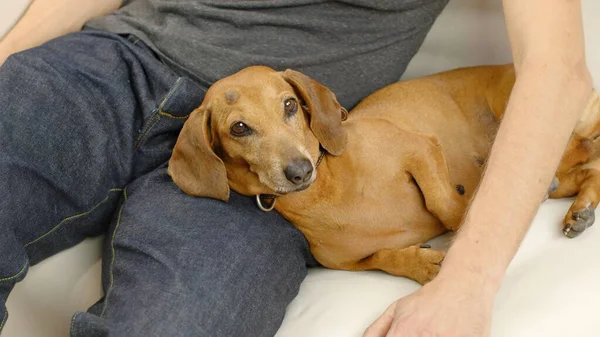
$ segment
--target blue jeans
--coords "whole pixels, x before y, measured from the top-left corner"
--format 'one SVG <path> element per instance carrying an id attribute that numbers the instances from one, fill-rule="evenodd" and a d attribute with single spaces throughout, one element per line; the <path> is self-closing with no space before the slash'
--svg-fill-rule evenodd
<path id="1" fill-rule="evenodd" d="M 103 262 L 103 283 L 106 296 L 85 313 L 78 313 L 73 317 L 71 337 L 119 336 L 170 336 L 273 336 L 280 325 L 287 305 L 297 293 L 308 266 L 315 264 L 304 237 L 277 213 L 264 213 L 258 210 L 252 199 L 233 194 L 229 203 L 188 196 L 181 192 L 166 173 L 166 165 L 179 132 L 188 114 L 201 103 L 206 89 L 187 78 L 179 77 L 157 59 L 149 49 L 134 38 L 93 31 L 86 31 L 68 35 L 31 50 L 11 56 L 0 69 L 0 244 L 0 331 L 7 317 L 5 302 L 14 284 L 23 278 L 30 266 L 91 236 L 108 233 Z"/>

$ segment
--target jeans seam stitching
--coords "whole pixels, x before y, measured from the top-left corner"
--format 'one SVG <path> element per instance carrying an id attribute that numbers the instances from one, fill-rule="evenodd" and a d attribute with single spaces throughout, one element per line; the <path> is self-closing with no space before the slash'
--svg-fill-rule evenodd
<path id="1" fill-rule="evenodd" d="M 186 119 L 192 114 L 188 114 L 184 116 L 175 116 L 166 112 L 159 110 L 158 113 L 163 116 L 168 118 L 182 120 L 182 119 Z"/>
<path id="2" fill-rule="evenodd" d="M 23 266 L 18 273 L 14 274 L 14 275 L 2 278 L 0 278 L 0 283 L 3 282 L 9 281 L 13 279 L 17 278 L 23 274 L 26 270 L 29 263 L 29 261 L 27 258 Z"/>
<path id="3" fill-rule="evenodd" d="M 160 120 L 160 115 L 157 111 L 151 118 L 151 120 L 145 127 L 142 134 L 139 137 L 135 144 L 135 149 L 138 150 L 147 138 L 148 133 L 149 133 Z"/>
<path id="4" fill-rule="evenodd" d="M 161 111 L 162 111 L 167 102 L 179 88 L 180 87 L 183 80 L 183 77 L 179 77 L 169 91 L 167 95 L 161 102 L 159 105 L 158 110 Z"/>
<path id="5" fill-rule="evenodd" d="M 0 332 L 4 326 L 4 325 L 6 322 L 8 316 L 8 312 L 6 308 L 5 311 L 6 309 L 2 322 L 0 324 Z"/>
<path id="6" fill-rule="evenodd" d="M 113 288 L 114 284 L 114 277 L 113 270 L 116 257 L 116 253 L 114 247 L 114 241 L 118 230 L 120 226 L 123 209 L 128 198 L 126 189 L 123 189 L 123 197 L 124 199 L 119 211 L 117 218 L 117 222 L 114 230 L 111 237 L 110 248 L 111 246 L 111 261 L 109 267 L 109 285 L 107 289 L 103 307 L 103 309 L 100 315 L 103 318 L 106 312 L 108 305 L 109 300 L 108 300 Z"/>
<path id="7" fill-rule="evenodd" d="M 71 320 L 70 328 L 69 333 L 70 336 L 72 336 L 74 325 L 75 321 L 77 317 L 80 313 L 81 312 L 78 312 L 74 314 Z"/>
<path id="8" fill-rule="evenodd" d="M 152 116 L 135 143 L 134 147 L 137 151 L 139 149 L 146 139 L 148 134 L 153 128 L 160 120 L 160 116 L 162 116 L 173 119 L 186 119 L 189 115 L 178 117 L 168 113 L 164 112 L 163 109 L 167 102 L 175 93 L 180 87 L 183 82 L 183 77 L 179 77 L 169 90 L 166 96 L 159 104 L 156 110 L 158 110 Z M 159 118 L 154 118 L 159 115 Z"/>
<path id="9" fill-rule="evenodd" d="M 25 244 L 24 247 L 25 248 L 41 240 L 47 236 L 51 234 L 60 228 L 64 224 L 69 221 L 75 219 L 88 215 L 109 199 L 111 192 L 120 191 L 124 190 L 121 188 L 110 188 L 108 195 L 104 199 L 93 206 L 92 208 L 85 212 L 76 214 L 63 219 L 55 226 L 51 229 L 42 235 L 35 239 Z"/>
<path id="10" fill-rule="evenodd" d="M 184 119 L 188 118 L 190 114 L 188 114 L 184 116 L 176 116 L 164 111 L 163 110 L 163 109 L 167 102 L 174 94 L 179 88 L 183 82 L 183 77 L 179 77 L 176 81 L 176 82 L 170 90 L 166 97 L 163 99 L 159 105 L 158 109 L 158 113 L 163 116 L 173 119 Z"/>

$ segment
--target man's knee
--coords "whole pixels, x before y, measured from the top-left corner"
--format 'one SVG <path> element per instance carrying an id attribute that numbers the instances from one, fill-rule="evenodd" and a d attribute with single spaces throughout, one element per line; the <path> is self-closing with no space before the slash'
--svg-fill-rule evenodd
<path id="1" fill-rule="evenodd" d="M 120 272 L 114 275 L 113 289 L 108 291 L 106 317 L 126 326 L 125 316 L 130 321 L 143 321 L 147 323 L 130 325 L 140 327 L 140 337 L 154 327 L 171 336 L 271 336 L 278 330 L 287 306 L 297 294 L 311 260 L 308 245 L 303 235 L 278 214 L 257 211 L 252 199 L 233 194 L 229 203 L 183 195 L 171 182 L 162 180 L 164 184 L 133 184 L 129 199 L 125 201 L 123 210 L 114 240 L 115 253 L 113 270 Z M 162 315 L 165 307 L 178 308 L 179 315 L 172 323 L 149 317 Z M 158 301 L 154 309 L 148 307 L 148 302 Z M 151 289 L 150 293 L 141 293 L 143 289 Z"/>

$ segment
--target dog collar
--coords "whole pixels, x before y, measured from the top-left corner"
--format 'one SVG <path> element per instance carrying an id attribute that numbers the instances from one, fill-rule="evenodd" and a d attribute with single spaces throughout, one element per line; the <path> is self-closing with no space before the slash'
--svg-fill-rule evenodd
<path id="1" fill-rule="evenodd" d="M 269 194 L 260 194 L 256 196 L 256 200 L 258 208 L 264 212 L 268 212 L 273 210 L 276 202 L 277 195 Z M 315 165 L 315 171 L 322 161 L 325 155 L 325 152 L 321 147 L 319 156 L 317 161 Z"/>

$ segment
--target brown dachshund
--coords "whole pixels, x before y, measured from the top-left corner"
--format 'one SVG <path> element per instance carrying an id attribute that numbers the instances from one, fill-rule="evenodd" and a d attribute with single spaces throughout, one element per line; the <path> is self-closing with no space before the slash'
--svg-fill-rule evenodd
<path id="1" fill-rule="evenodd" d="M 267 209 L 272 206 L 304 233 L 317 260 L 326 267 L 349 270 L 380 270 L 426 283 L 436 275 L 444 254 L 421 244 L 436 236 L 459 227 L 468 202 L 476 190 L 487 157 L 515 79 L 512 65 L 460 69 L 390 85 L 370 95 L 348 114 L 330 90 L 302 73 L 291 70 L 280 72 L 264 67 L 250 67 L 217 82 L 209 89 L 201 106 L 189 116 L 178 139 L 169 164 L 169 173 L 177 185 L 187 194 L 228 200 L 230 188 L 244 195 L 256 196 L 261 208 Z M 575 131 L 557 174 L 560 184 L 554 184 L 550 197 L 578 196 L 564 221 L 564 233 L 571 238 L 593 224 L 594 211 L 600 199 L 600 160 L 595 157 L 597 145 L 594 140 L 600 133 L 600 107 L 596 95 Z"/>

